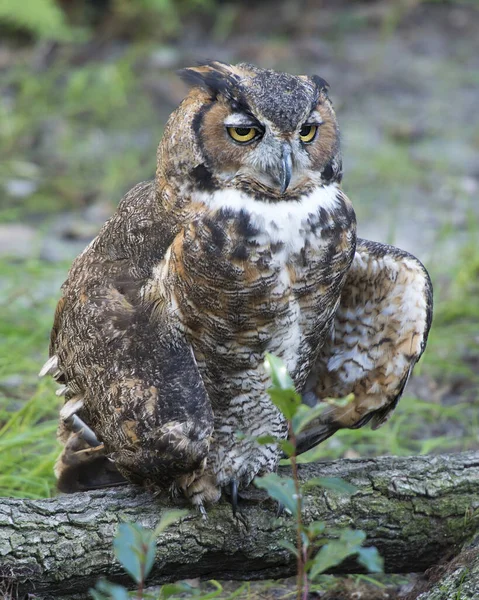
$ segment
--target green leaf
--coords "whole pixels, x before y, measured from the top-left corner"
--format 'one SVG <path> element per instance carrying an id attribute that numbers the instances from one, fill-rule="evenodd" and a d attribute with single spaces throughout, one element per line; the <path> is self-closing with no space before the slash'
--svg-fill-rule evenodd
<path id="1" fill-rule="evenodd" d="M 380 555 L 376 547 L 369 547 L 367 548 L 361 548 L 358 553 L 358 562 L 366 568 L 370 572 L 374 573 L 378 573 L 383 572 L 384 563 L 383 559 Z"/>
<path id="2" fill-rule="evenodd" d="M 268 389 L 268 393 L 273 403 L 281 412 L 288 421 L 289 421 L 293 418 L 301 404 L 301 397 L 292 389 L 282 389 L 273 387 L 273 388 Z"/>
<path id="3" fill-rule="evenodd" d="M 176 509 L 178 510 L 171 510 L 167 511 L 163 514 L 159 523 L 156 527 L 153 533 L 155 538 L 161 533 L 167 529 L 168 527 L 187 514 L 189 514 L 187 510 Z"/>
<path id="4" fill-rule="evenodd" d="M 350 394 L 342 398 L 328 398 L 321 400 L 324 402 L 332 406 L 343 408 L 347 406 L 349 404 L 354 400 L 355 396 L 353 393 Z"/>
<path id="5" fill-rule="evenodd" d="M 156 554 L 156 537 L 150 533 L 150 538 L 147 543 L 145 540 L 145 547 L 143 548 L 144 554 L 142 558 L 144 566 L 143 569 L 143 577 L 145 581 L 154 565 Z"/>
<path id="6" fill-rule="evenodd" d="M 310 578 L 313 580 L 319 575 L 325 572 L 330 568 L 339 564 L 352 553 L 347 548 L 347 547 L 338 540 L 334 540 L 324 545 L 316 555 L 312 561 L 312 567 L 310 573 Z"/>
<path id="7" fill-rule="evenodd" d="M 307 526 L 307 531 L 308 535 L 312 538 L 316 538 L 318 536 L 323 534 L 325 530 L 326 526 L 324 522 L 316 521 L 314 521 Z"/>
<path id="8" fill-rule="evenodd" d="M 144 554 L 143 544 L 149 545 L 152 533 L 138 524 L 128 523 L 121 523 L 118 528 L 113 544 L 116 557 L 130 576 L 134 579 L 136 583 L 140 583 L 142 579 L 142 567 Z"/>
<path id="9" fill-rule="evenodd" d="M 211 600 L 215 598 L 218 598 L 223 592 L 223 588 L 221 584 L 217 581 L 215 580 L 209 580 L 208 583 L 216 588 L 216 590 L 211 592 L 207 594 L 202 594 L 200 598 L 200 600 Z"/>
<path id="10" fill-rule="evenodd" d="M 277 443 L 281 440 L 271 435 L 265 435 L 256 438 L 257 443 L 261 444 L 259 445 L 264 445 Z"/>
<path id="11" fill-rule="evenodd" d="M 286 366 L 282 360 L 275 356 L 267 352 L 264 363 L 266 370 L 271 377 L 273 387 L 285 390 L 294 389 L 294 384 L 287 371 Z"/>
<path id="12" fill-rule="evenodd" d="M 327 406 L 322 402 L 317 404 L 311 408 L 304 404 L 301 404 L 298 409 L 292 420 L 292 425 L 294 433 L 297 435 L 303 431 L 311 422 L 317 418 L 323 413 Z"/>
<path id="13" fill-rule="evenodd" d="M 288 440 L 279 440 L 278 443 L 279 446 L 288 457 L 292 457 L 296 452 L 296 449 L 294 445 Z"/>
<path id="14" fill-rule="evenodd" d="M 307 532 L 305 527 L 303 525 L 301 535 L 302 542 L 303 552 L 307 551 L 310 545 L 310 539 Z"/>
<path id="15" fill-rule="evenodd" d="M 271 435 L 265 435 L 256 438 L 252 437 L 252 439 L 261 445 L 276 444 L 282 449 L 287 456 L 292 456 L 295 452 L 295 446 L 288 440 L 277 438 Z"/>
<path id="16" fill-rule="evenodd" d="M 352 494 L 356 492 L 357 488 L 351 484 L 347 482 L 342 479 L 333 477 L 318 477 L 310 479 L 302 485 L 304 490 L 313 487 L 320 487 L 331 490 L 335 491 L 341 494 Z"/>
<path id="17" fill-rule="evenodd" d="M 54 0 L 3 0 L 0 3 L 0 23 L 6 23 L 16 28 L 28 30 L 37 37 L 50 39 L 61 40 L 71 38 L 71 30 L 65 21 L 63 12 Z"/>
<path id="18" fill-rule="evenodd" d="M 159 597 L 161 600 L 169 598 L 174 595 L 179 594 L 190 593 L 195 590 L 193 590 L 192 586 L 185 582 L 177 582 L 179 583 L 166 584 L 161 587 L 160 595 Z"/>
<path id="19" fill-rule="evenodd" d="M 287 549 L 296 557 L 298 557 L 298 551 L 295 545 L 292 543 L 286 540 L 280 540 L 278 545 Z"/>
<path id="20" fill-rule="evenodd" d="M 332 567 L 340 564 L 348 557 L 359 552 L 361 546 L 367 535 L 361 530 L 344 529 L 341 533 L 339 540 L 332 540 L 324 545 L 313 559 L 310 574 L 311 579 L 315 578 L 319 575 Z"/>
<path id="21" fill-rule="evenodd" d="M 297 517 L 298 511 L 296 492 L 293 479 L 289 478 L 283 478 L 274 473 L 271 473 L 262 477 L 256 477 L 254 483 L 256 486 L 267 491 L 270 496 L 285 506 L 293 515 Z"/>
<path id="22" fill-rule="evenodd" d="M 355 548 L 359 548 L 361 544 L 365 541 L 366 537 L 366 533 L 362 530 L 358 530 L 347 528 L 342 531 L 339 540 L 348 546 L 352 550 Z"/>
<path id="23" fill-rule="evenodd" d="M 170 510 L 163 514 L 159 523 L 153 532 L 142 528 L 137 530 L 136 535 L 137 547 L 133 549 L 140 562 L 140 566 L 143 565 L 143 578 L 145 581 L 154 564 L 156 555 L 156 539 L 158 535 L 184 515 L 189 513 L 185 510 Z"/>
<path id="24" fill-rule="evenodd" d="M 90 593 L 95 600 L 104 600 L 105 598 L 115 600 L 129 600 L 128 591 L 122 586 L 115 584 L 109 582 L 105 580 L 99 580 L 96 586 L 96 590 L 90 590 Z M 107 596 L 103 595 L 107 593 Z"/>

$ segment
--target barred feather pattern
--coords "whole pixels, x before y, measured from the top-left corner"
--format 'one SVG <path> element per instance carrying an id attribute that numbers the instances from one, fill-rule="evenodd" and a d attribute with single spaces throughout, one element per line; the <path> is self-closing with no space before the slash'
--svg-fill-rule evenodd
<path id="1" fill-rule="evenodd" d="M 336 398 L 354 394 L 354 398 L 345 406 L 329 406 L 316 421 L 312 422 L 299 441 L 300 450 L 305 451 L 328 437 L 341 428 L 358 428 L 370 422 L 374 430 L 388 421 L 400 399 L 414 366 L 424 352 L 432 319 L 433 298 L 431 281 L 426 270 L 417 258 L 395 247 L 365 240 L 358 240 L 355 256 L 344 285 L 339 306 L 336 312 L 330 336 L 325 340 L 307 381 L 305 395 L 313 403 L 325 398 Z"/>
<path id="2" fill-rule="evenodd" d="M 356 413 L 326 413 L 325 421 L 313 423 L 302 442 L 304 449 L 332 434 L 340 426 L 358 427 L 373 417 L 378 424 L 397 402 L 409 373 L 424 348 L 430 323 L 430 291 L 427 274 L 414 258 L 378 244 L 361 242 L 356 253 L 356 221 L 351 204 L 340 188 L 342 168 L 338 126 L 324 80 L 318 77 L 298 77 L 242 64 L 234 66 L 213 62 L 182 73 L 194 87 L 168 120 L 159 148 L 155 181 L 138 184 L 124 197 L 114 215 L 74 263 L 61 292 L 51 336 L 50 357 L 42 371 L 62 385 L 58 392 L 66 401 L 60 415 L 59 437 L 65 447 L 55 467 L 61 491 L 89 489 L 128 481 L 181 491 L 198 507 L 219 500 L 223 486 L 246 487 L 257 474 L 276 470 L 280 456 L 275 444 L 257 445 L 256 436 L 287 437 L 287 424 L 266 393 L 270 381 L 263 364 L 266 351 L 283 358 L 298 390 L 320 399 L 330 394 L 367 389 L 355 405 Z M 259 132 L 251 143 L 241 145 L 231 140 L 230 125 Z M 301 128 L 313 123 L 313 139 L 301 140 Z M 389 359 L 382 360 L 383 346 L 390 348 Z M 366 363 L 373 354 L 381 360 Z"/>
<path id="3" fill-rule="evenodd" d="M 344 281 L 354 253 L 355 241 L 355 216 L 349 201 L 336 185 L 316 191 L 310 204 L 304 199 L 295 205 L 277 203 L 269 216 L 259 202 L 242 193 L 224 192 L 201 196 L 202 209 L 174 240 L 144 291 L 148 297 L 164 296 L 166 310 L 177 317 L 193 348 L 198 367 L 210 398 L 214 414 L 214 432 L 205 474 L 189 490 L 189 495 L 205 496 L 204 485 L 213 480 L 220 488 L 234 478 L 244 487 L 258 473 L 274 470 L 280 457 L 274 445 L 259 446 L 252 438 L 265 435 L 285 438 L 287 430 L 283 417 L 271 402 L 267 393 L 270 382 L 263 366 L 265 352 L 273 352 L 286 362 L 298 390 L 302 389 L 319 348 L 328 335 Z M 236 432 L 246 436 L 238 440 Z"/>

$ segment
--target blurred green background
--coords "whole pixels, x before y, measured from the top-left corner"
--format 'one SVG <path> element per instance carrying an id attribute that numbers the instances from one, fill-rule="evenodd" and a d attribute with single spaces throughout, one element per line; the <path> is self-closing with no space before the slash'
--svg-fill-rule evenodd
<path id="1" fill-rule="evenodd" d="M 186 92 L 174 71 L 211 57 L 229 62 L 249 61 L 259 65 L 297 73 L 319 74 L 328 81 L 342 131 L 346 191 L 357 209 L 360 236 L 396 244 L 416 254 L 430 270 L 435 288 L 435 317 L 429 347 L 392 420 L 381 430 L 343 431 L 321 446 L 316 455 L 325 457 L 446 452 L 479 447 L 479 207 L 479 120 L 479 8 L 477 2 L 402 0 L 336 1 L 320 0 L 246 2 L 213 0 L 64 0 L 0 1 L 0 495 L 37 498 L 54 494 L 53 463 L 58 450 L 54 437 L 59 403 L 52 381 L 39 381 L 36 375 L 47 357 L 49 332 L 62 281 L 74 256 L 83 249 L 131 186 L 154 175 L 156 149 L 166 118 Z"/>

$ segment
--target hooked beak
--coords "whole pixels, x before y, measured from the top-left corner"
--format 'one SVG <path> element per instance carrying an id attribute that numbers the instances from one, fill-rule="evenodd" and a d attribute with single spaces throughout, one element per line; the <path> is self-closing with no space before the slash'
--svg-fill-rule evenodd
<path id="1" fill-rule="evenodd" d="M 292 151 L 291 147 L 288 143 L 284 142 L 282 148 L 282 155 L 280 171 L 280 185 L 281 183 L 280 191 L 282 195 L 288 187 L 291 180 L 292 172 Z"/>

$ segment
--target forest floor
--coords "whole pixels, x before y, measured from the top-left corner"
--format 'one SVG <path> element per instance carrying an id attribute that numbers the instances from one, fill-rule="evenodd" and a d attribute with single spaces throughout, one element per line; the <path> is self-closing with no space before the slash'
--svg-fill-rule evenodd
<path id="1" fill-rule="evenodd" d="M 476 117 L 479 81 L 479 8 L 455 3 L 325 3 L 309 2 L 218 4 L 215 17 L 189 18 L 169 40 L 135 38 L 122 31 L 98 35 L 91 41 L 75 45 L 43 43 L 24 45 L 5 41 L 0 43 L 0 311 L 0 495 L 37 498 L 55 494 L 52 466 L 59 449 L 55 440 L 56 416 L 60 402 L 51 381 L 39 381 L 36 375 L 47 357 L 49 332 L 56 303 L 71 261 L 94 236 L 130 186 L 155 174 L 155 151 L 166 119 L 186 91 L 175 70 L 212 57 L 231 63 L 245 61 L 295 73 L 319 74 L 328 81 L 341 128 L 344 158 L 344 187 L 357 211 L 360 236 L 397 245 L 419 257 L 431 274 L 435 291 L 435 317 L 428 348 L 393 417 L 381 430 L 342 431 L 320 447 L 317 456 L 333 458 L 388 454 L 401 455 L 459 451 L 479 447 L 479 124 Z M 384 587 L 378 578 L 375 590 L 362 598 L 393 598 L 401 585 Z M 342 584 L 358 591 L 368 577 L 360 577 Z M 254 584 L 248 584 L 248 597 L 254 598 Z M 351 597 L 336 591 L 335 600 Z"/>

